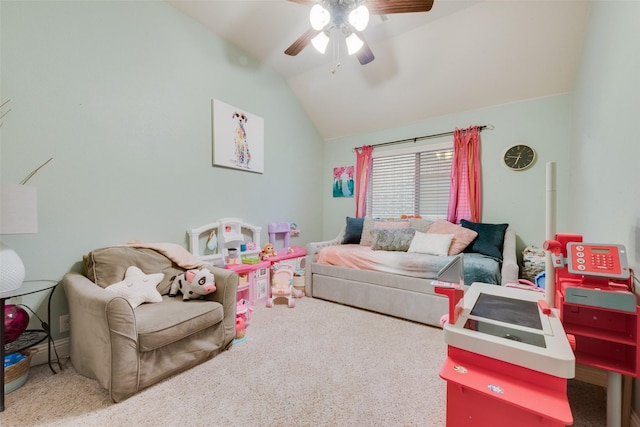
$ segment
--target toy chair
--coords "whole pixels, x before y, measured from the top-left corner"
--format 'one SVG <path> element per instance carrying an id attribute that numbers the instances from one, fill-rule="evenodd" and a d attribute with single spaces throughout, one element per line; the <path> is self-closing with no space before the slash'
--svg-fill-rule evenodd
<path id="1" fill-rule="evenodd" d="M 273 307 L 275 298 L 286 298 L 288 302 L 288 308 L 295 308 L 295 301 L 294 297 L 296 294 L 293 284 L 293 271 L 289 266 L 283 265 L 281 266 L 274 266 L 274 270 L 272 276 L 271 297 L 267 300 L 266 305 L 268 308 Z"/>

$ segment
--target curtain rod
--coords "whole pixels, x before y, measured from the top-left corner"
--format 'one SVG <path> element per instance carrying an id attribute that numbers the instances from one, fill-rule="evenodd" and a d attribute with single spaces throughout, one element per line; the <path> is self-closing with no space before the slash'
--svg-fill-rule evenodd
<path id="1" fill-rule="evenodd" d="M 370 145 L 374 147 L 378 147 L 398 144 L 412 142 L 416 142 L 420 140 L 430 139 L 440 137 L 454 135 L 454 131 L 446 132 L 435 134 L 412 138 L 381 143 L 375 144 Z M 483 125 L 478 127 L 480 132 L 486 129 L 491 130 L 495 129 L 493 125 Z M 361 147 L 354 147 L 353 150 L 354 151 L 358 148 L 363 148 Z"/>

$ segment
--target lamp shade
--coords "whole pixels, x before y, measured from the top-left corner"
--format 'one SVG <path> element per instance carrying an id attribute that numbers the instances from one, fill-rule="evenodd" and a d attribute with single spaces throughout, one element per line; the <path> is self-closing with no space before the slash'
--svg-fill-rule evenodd
<path id="1" fill-rule="evenodd" d="M 354 33 L 352 33 L 348 36 L 347 36 L 345 40 L 347 45 L 348 55 L 352 55 L 360 50 L 360 49 L 364 44 L 364 42 Z"/>
<path id="2" fill-rule="evenodd" d="M 312 44 L 316 50 L 323 54 L 327 51 L 326 50 L 328 44 L 330 40 L 329 36 L 324 32 L 321 32 L 311 40 Z"/>
<path id="3" fill-rule="evenodd" d="M 310 11 L 310 23 L 313 29 L 317 30 L 321 30 L 330 22 L 331 18 L 330 12 L 319 4 L 315 4 Z"/>
<path id="4" fill-rule="evenodd" d="M 350 12 L 348 16 L 348 21 L 355 29 L 359 31 L 363 31 L 367 27 L 370 17 L 368 9 L 365 5 L 361 5 Z"/>
<path id="5" fill-rule="evenodd" d="M 0 234 L 26 234 L 37 233 L 37 203 L 35 188 L 16 184 L 1 184 L 0 189 Z M 20 288 L 25 277 L 25 268 L 18 254 L 4 244 L 0 243 L 0 292 L 11 291 Z"/>

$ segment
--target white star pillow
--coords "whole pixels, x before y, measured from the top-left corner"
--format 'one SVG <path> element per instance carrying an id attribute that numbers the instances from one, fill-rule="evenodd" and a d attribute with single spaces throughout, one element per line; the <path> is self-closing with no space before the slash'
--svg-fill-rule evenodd
<path id="1" fill-rule="evenodd" d="M 162 295 L 157 291 L 156 287 L 164 277 L 164 273 L 149 274 L 145 274 L 142 270 L 135 266 L 131 266 L 126 271 L 124 280 L 106 287 L 105 290 L 113 292 L 127 300 L 133 309 L 141 304 L 147 302 L 162 302 Z"/>

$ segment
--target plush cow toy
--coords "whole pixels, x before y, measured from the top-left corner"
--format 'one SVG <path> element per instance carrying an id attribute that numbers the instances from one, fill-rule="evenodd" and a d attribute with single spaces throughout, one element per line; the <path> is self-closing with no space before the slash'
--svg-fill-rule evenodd
<path id="1" fill-rule="evenodd" d="M 185 301 L 191 299 L 199 299 L 208 294 L 213 293 L 216 289 L 214 277 L 212 272 L 206 268 L 199 270 L 188 270 L 174 277 L 169 294 L 170 298 L 176 296 L 179 290 L 181 292 Z"/>

